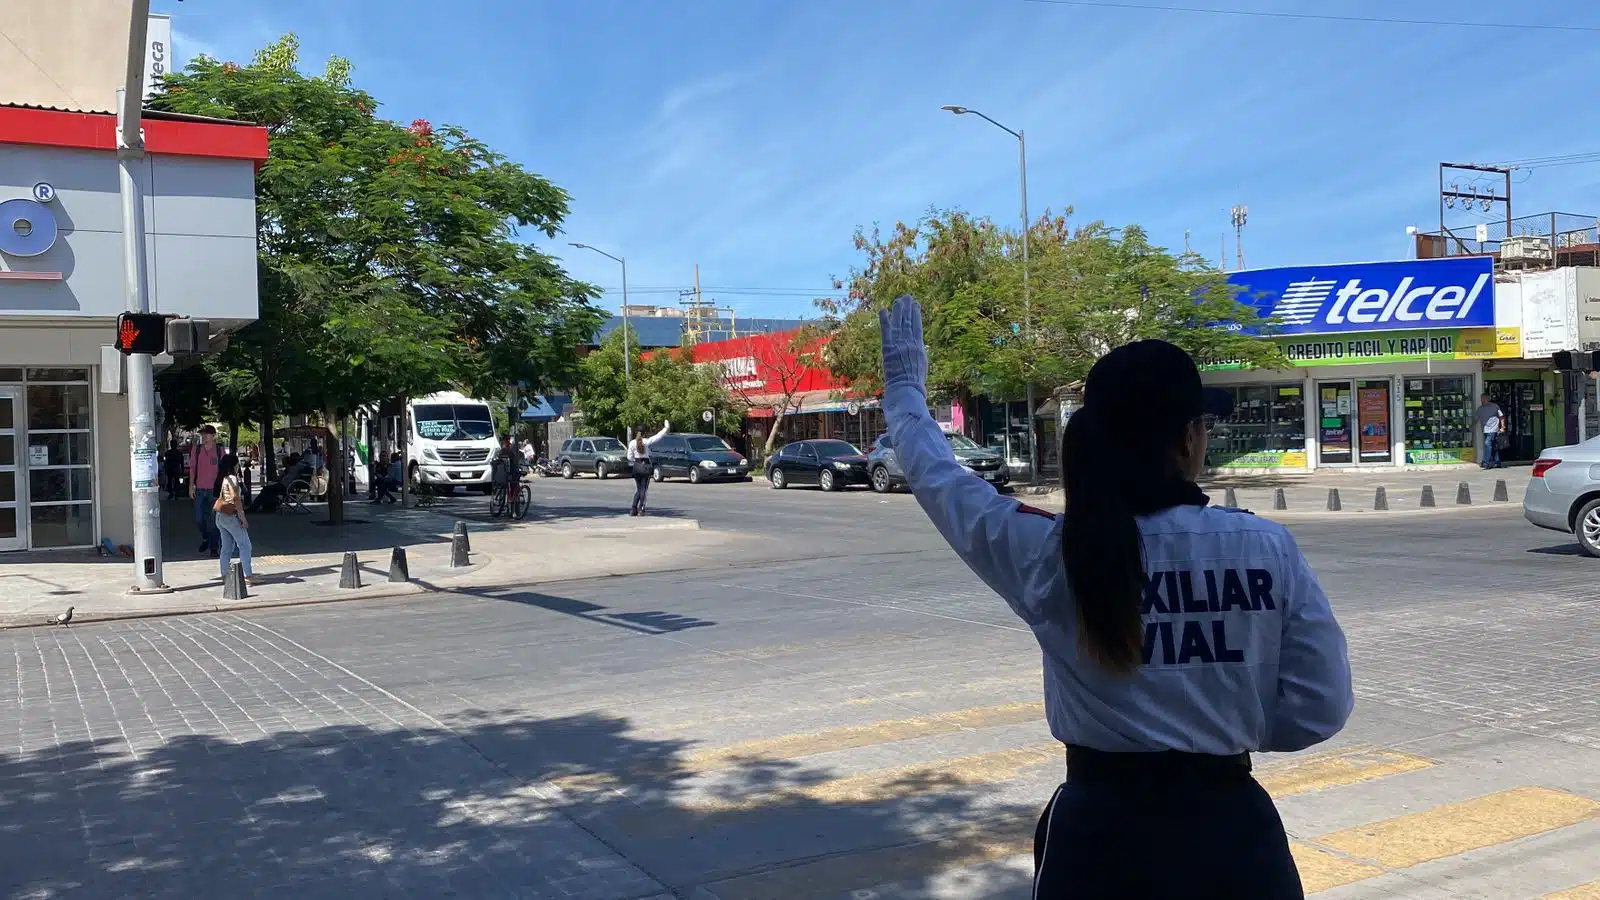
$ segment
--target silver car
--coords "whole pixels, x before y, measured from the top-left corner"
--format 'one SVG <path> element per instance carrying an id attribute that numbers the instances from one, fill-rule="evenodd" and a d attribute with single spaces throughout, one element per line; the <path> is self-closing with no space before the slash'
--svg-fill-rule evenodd
<path id="1" fill-rule="evenodd" d="M 966 468 L 998 488 L 1006 486 L 1010 479 L 1009 469 L 1001 455 L 995 451 L 984 448 L 962 434 L 945 433 L 956 459 Z M 883 434 L 874 441 L 868 455 L 869 480 L 872 487 L 877 493 L 885 493 L 906 484 L 906 478 L 898 462 L 889 435 Z"/>
<path id="2" fill-rule="evenodd" d="M 1531 523 L 1541 527 L 1576 535 L 1580 548 L 1589 556 L 1600 557 L 1600 435 L 1578 444 L 1546 449 L 1534 464 L 1523 502 L 1524 517 Z"/>

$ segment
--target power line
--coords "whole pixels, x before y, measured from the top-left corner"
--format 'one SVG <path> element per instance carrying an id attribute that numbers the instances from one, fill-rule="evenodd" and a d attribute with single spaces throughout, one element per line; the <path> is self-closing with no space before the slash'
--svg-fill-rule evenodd
<path id="1" fill-rule="evenodd" d="M 1242 17 L 1356 23 L 1513 30 L 1591 33 L 1600 33 L 1600 26 L 1559 24 L 1479 22 L 1456 20 L 1396 18 L 1387 17 L 1269 11 L 1119 2 L 1112 0 L 1023 0 L 1023 2 L 1052 5 L 1137 11 L 1174 12 Z"/>

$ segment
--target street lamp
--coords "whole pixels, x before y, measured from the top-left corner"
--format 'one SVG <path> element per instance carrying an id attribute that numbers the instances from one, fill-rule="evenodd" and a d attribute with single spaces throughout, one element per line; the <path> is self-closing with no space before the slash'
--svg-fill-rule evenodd
<path id="1" fill-rule="evenodd" d="M 575 248 L 591 250 L 616 262 L 621 266 L 622 284 L 622 314 L 623 320 L 625 381 L 631 381 L 631 356 L 629 332 L 629 312 L 627 288 L 627 274 L 625 258 L 613 255 L 603 250 L 583 243 L 571 242 L 570 245 Z"/>
<path id="2" fill-rule="evenodd" d="M 946 105 L 941 108 L 958 116 L 969 114 L 976 115 L 1017 139 L 1019 144 L 1019 159 L 1022 231 L 1021 236 L 1022 269 L 1024 310 L 1024 334 L 1031 350 L 1032 340 L 1031 317 L 1031 298 L 1029 282 L 1029 254 L 1028 245 L 1030 224 L 1027 207 L 1026 151 L 1024 132 L 1013 130 L 977 110 L 955 105 Z M 1039 479 L 1038 452 L 1034 415 L 1034 390 L 1031 378 L 1025 375 L 1026 390 L 1027 428 L 1030 452 L 1030 484 L 1037 484 Z"/>

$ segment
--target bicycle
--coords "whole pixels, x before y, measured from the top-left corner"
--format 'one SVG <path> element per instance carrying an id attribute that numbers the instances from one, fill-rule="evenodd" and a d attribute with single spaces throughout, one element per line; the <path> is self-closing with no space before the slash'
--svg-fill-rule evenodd
<path id="1" fill-rule="evenodd" d="M 515 520 L 522 520 L 526 515 L 531 505 L 531 487 L 521 480 L 519 467 L 513 464 L 507 467 L 506 476 L 497 480 L 495 488 L 491 496 L 489 513 L 492 518 L 505 517 Z M 509 489 L 513 484 L 516 488 L 516 493 L 508 504 Z"/>

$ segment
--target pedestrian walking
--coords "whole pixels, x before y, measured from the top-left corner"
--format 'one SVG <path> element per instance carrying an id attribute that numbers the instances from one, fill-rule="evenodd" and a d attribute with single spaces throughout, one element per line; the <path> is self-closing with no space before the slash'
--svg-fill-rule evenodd
<path id="1" fill-rule="evenodd" d="M 217 434 L 214 426 L 205 423 L 200 430 L 201 442 L 191 447 L 189 458 L 189 494 L 193 503 L 194 518 L 200 535 L 199 553 L 203 555 L 208 553 L 214 558 L 220 554 L 220 540 L 213 507 L 216 499 L 215 486 L 220 463 L 225 454 L 217 442 Z"/>
<path id="2" fill-rule="evenodd" d="M 1502 410 L 1491 398 L 1488 394 L 1483 394 L 1474 418 L 1480 426 L 1483 449 L 1479 467 L 1487 469 L 1503 467 L 1501 456 L 1506 429 L 1506 419 Z"/>
<path id="3" fill-rule="evenodd" d="M 1251 775 L 1251 752 L 1297 751 L 1324 741 L 1342 729 L 1354 705 L 1345 638 L 1310 567 L 1285 527 L 1242 511 L 1212 507 L 1195 482 L 1205 460 L 1207 417 L 1228 415 L 1227 395 L 1203 388 L 1196 365 L 1183 350 L 1151 339 L 1113 349 L 1090 369 L 1081 406 L 1066 422 L 1061 451 L 1066 512 L 1057 516 L 1010 499 L 960 465 L 929 412 L 920 305 L 904 296 L 880 314 L 887 429 L 916 500 L 952 548 L 1027 624 L 1043 651 L 1045 705 L 1052 734 L 1065 744 L 1066 777 L 1037 820 L 1033 897 L 1120 900 L 1175 897 L 1280 900 L 1304 896 L 1283 826 L 1271 799 Z"/>
<path id="4" fill-rule="evenodd" d="M 626 455 L 636 484 L 636 488 L 630 512 L 630 516 L 641 516 L 645 514 L 647 493 L 654 470 L 650 447 L 670 432 L 670 421 L 665 421 L 662 429 L 648 440 L 638 433 L 629 444 Z"/>
<path id="5" fill-rule="evenodd" d="M 241 564 L 246 584 L 253 584 L 252 546 L 245 509 L 245 503 L 238 475 L 239 458 L 229 453 L 220 461 L 213 491 L 215 520 L 221 539 L 219 556 L 221 578 L 226 579 L 231 560 L 236 552 Z"/>

